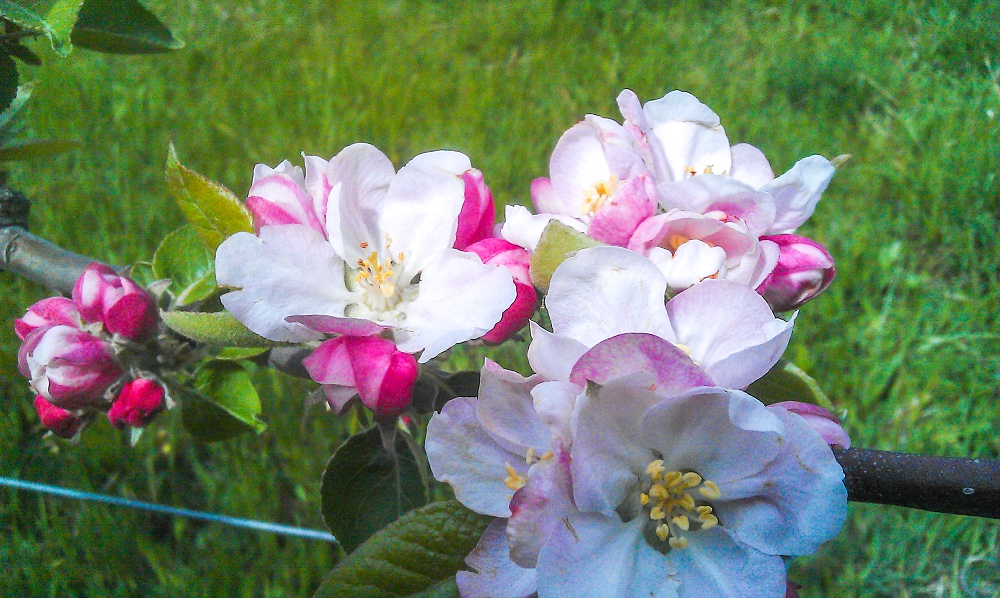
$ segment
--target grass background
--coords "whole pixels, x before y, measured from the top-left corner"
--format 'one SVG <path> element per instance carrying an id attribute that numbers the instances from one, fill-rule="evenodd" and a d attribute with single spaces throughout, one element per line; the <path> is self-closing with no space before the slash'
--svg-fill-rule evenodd
<path id="1" fill-rule="evenodd" d="M 588 112 L 618 118 L 613 98 L 626 86 L 648 101 L 678 87 L 694 93 L 720 115 L 732 141 L 762 147 L 778 173 L 810 153 L 855 156 L 835 178 L 804 232 L 826 244 L 837 259 L 838 277 L 831 289 L 802 309 L 788 356 L 816 377 L 841 409 L 856 446 L 954 456 L 1000 457 L 1000 275 L 998 158 L 1000 154 L 1000 10 L 995 2 L 851 0 L 836 3 L 677 1 L 338 2 L 313 0 L 148 1 L 188 46 L 171 56 L 115 57 L 79 51 L 25 72 L 39 83 L 29 117 L 36 134 L 78 139 L 84 149 L 56 159 L 13 168 L 10 182 L 33 199 L 32 230 L 70 249 L 118 264 L 150 257 L 159 239 L 183 221 L 166 192 L 162 171 L 169 139 L 185 164 L 244 195 L 255 163 L 273 164 L 304 151 L 329 157 L 354 140 L 374 143 L 400 165 L 419 152 L 440 148 L 461 149 L 485 173 L 498 203 L 526 202 L 531 179 L 547 174 L 548 155 L 561 133 Z M 269 431 L 217 445 L 194 444 L 173 415 L 161 417 L 133 450 L 122 435 L 103 425 L 89 431 L 77 447 L 42 440 L 25 383 L 15 370 L 17 340 L 9 327 L 0 328 L 0 474 L 193 508 L 320 528 L 318 481 L 326 460 L 347 432 L 345 423 L 301 404 L 308 387 L 265 372 L 258 375 Z M 15 596 L 308 596 L 337 558 L 333 546 L 0 490 L 0 594 Z M 802 596 L 959 596 L 982 579 L 962 574 L 978 557 L 1000 577 L 996 522 L 854 503 L 844 532 L 813 556 L 794 561 L 791 576 L 805 585 Z M 0 273 L 0 313 L 7 322 L 46 292 L 7 273 Z M 517 346 L 503 349 L 505 359 L 517 361 Z"/>

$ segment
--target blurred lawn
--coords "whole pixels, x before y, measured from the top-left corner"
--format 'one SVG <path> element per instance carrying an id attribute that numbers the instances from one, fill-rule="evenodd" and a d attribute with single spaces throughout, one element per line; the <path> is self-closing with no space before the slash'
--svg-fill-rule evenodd
<path id="1" fill-rule="evenodd" d="M 111 57 L 78 51 L 62 62 L 47 51 L 45 67 L 30 71 L 39 84 L 29 119 L 38 135 L 77 138 L 85 149 L 55 160 L 14 168 L 10 182 L 33 198 L 32 230 L 78 252 L 121 264 L 148 257 L 161 237 L 182 222 L 167 195 L 161 169 L 171 139 L 184 163 L 245 195 L 254 163 L 296 159 L 301 150 L 329 157 L 351 141 L 371 141 L 400 165 L 419 152 L 443 147 L 465 151 L 486 175 L 499 203 L 526 201 L 530 179 L 546 174 L 549 155 L 560 133 L 589 112 L 618 118 L 613 98 L 626 86 L 648 101 L 678 87 L 692 92 L 719 113 L 732 140 L 761 146 L 779 173 L 807 154 L 853 154 L 802 231 L 828 245 L 839 264 L 835 285 L 801 312 L 788 356 L 819 379 L 840 408 L 856 446 L 956 456 L 1000 457 L 1000 276 L 998 156 L 1000 152 L 1000 10 L 995 2 L 847 2 L 814 4 L 750 2 L 387 2 L 162 0 L 148 3 L 188 44 L 177 54 L 146 57 Z M 305 386 L 262 371 L 258 377 L 270 427 L 263 435 L 209 446 L 192 443 L 173 415 L 160 418 L 135 449 L 107 426 L 91 430 L 76 447 L 42 441 L 25 385 L 15 372 L 17 340 L 7 326 L 0 329 L 0 474 L 234 515 L 318 527 L 318 480 L 326 459 L 346 433 L 345 424 L 302 404 Z M 332 546 L 0 490 L 0 594 L 15 596 L 308 596 L 337 557 Z M 972 557 L 998 558 L 998 526 L 985 520 L 855 504 L 844 532 L 813 557 L 795 561 L 791 576 L 806 585 L 802 596 L 961 596 L 962 569 Z M 0 277 L 0 313 L 7 322 L 46 292 L 4 272 Z M 503 349 L 506 362 L 518 362 L 516 347 Z"/>

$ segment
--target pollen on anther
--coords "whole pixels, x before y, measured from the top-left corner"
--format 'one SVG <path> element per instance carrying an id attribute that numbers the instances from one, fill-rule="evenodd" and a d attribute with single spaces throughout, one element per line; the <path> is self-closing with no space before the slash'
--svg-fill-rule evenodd
<path id="1" fill-rule="evenodd" d="M 672 548 L 679 549 L 683 549 L 688 546 L 688 542 L 687 538 L 678 536 L 674 536 L 669 538 L 669 544 Z"/>
<path id="2" fill-rule="evenodd" d="M 721 497 L 721 492 L 717 484 L 711 481 L 706 481 L 703 487 L 699 488 L 699 492 L 706 498 L 712 500 L 717 499 Z"/>
<path id="3" fill-rule="evenodd" d="M 535 459 L 535 452 L 533 447 L 529 447 L 526 452 L 525 461 L 527 465 L 531 465 Z"/>
<path id="4" fill-rule="evenodd" d="M 365 249 L 368 247 L 368 243 L 366 242 L 361 242 L 360 244 L 360 248 Z"/>
<path id="5" fill-rule="evenodd" d="M 666 540 L 670 535 L 669 525 L 665 524 L 661 524 L 655 528 L 655 533 L 660 539 L 662 541 Z"/>
<path id="6" fill-rule="evenodd" d="M 687 516 L 683 515 L 674 517 L 670 520 L 681 529 L 688 532 L 690 526 L 690 522 Z"/>

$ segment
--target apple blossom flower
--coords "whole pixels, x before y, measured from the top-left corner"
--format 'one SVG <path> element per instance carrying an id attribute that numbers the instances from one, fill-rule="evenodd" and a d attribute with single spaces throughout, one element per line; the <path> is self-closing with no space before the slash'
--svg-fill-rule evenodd
<path id="1" fill-rule="evenodd" d="M 512 274 L 517 294 L 513 303 L 507 309 L 496 326 L 482 337 L 483 341 L 490 344 L 502 343 L 524 327 L 537 308 L 538 301 L 536 292 L 531 280 L 529 271 L 530 255 L 526 250 L 501 238 L 487 238 L 468 246 L 466 250 L 479 256 L 484 264 L 492 265 L 496 264 L 506 267 Z"/>
<path id="2" fill-rule="evenodd" d="M 73 301 L 64 297 L 50 297 L 41 300 L 29 307 L 25 315 L 15 320 L 14 327 L 17 335 L 23 342 L 31 332 L 37 329 L 53 325 L 61 324 L 81 329 L 83 325 L 79 311 Z"/>
<path id="3" fill-rule="evenodd" d="M 70 411 L 56 406 L 39 394 L 33 402 L 42 425 L 55 435 L 62 438 L 73 438 L 84 423 L 84 419 Z"/>
<path id="4" fill-rule="evenodd" d="M 147 378 L 139 378 L 126 382 L 108 413 L 108 417 L 112 425 L 119 428 L 127 426 L 138 428 L 144 427 L 158 414 L 166 407 L 166 392 L 163 386 L 157 381 Z"/>
<path id="5" fill-rule="evenodd" d="M 779 254 L 775 268 L 759 286 L 758 290 L 765 298 L 775 311 L 786 311 L 797 308 L 809 301 L 828 287 L 835 276 L 834 260 L 825 247 L 809 238 L 788 234 L 763 237 L 761 242 L 772 242 L 779 248 Z"/>
<path id="6" fill-rule="evenodd" d="M 825 408 L 813 404 L 794 401 L 785 401 L 772 404 L 770 407 L 779 407 L 800 416 L 808 425 L 820 435 L 827 444 L 834 448 L 850 449 L 851 443 L 850 437 L 841 425 L 839 420 Z"/>
<path id="7" fill-rule="evenodd" d="M 101 322 L 109 333 L 117 334 L 134 341 L 143 341 L 150 337 L 155 331 L 159 319 L 155 301 L 149 293 L 130 279 L 119 275 L 108 266 L 94 262 L 88 265 L 75 284 L 72 295 L 75 304 L 84 322 Z"/>
<path id="8" fill-rule="evenodd" d="M 438 151 L 419 155 L 396 173 L 389 159 L 371 145 L 355 143 L 328 162 L 325 179 L 332 186 L 325 208 L 324 232 L 302 223 L 263 225 L 256 235 L 241 232 L 225 240 L 217 251 L 216 268 L 218 284 L 236 289 L 222 297 L 223 305 L 250 329 L 271 340 L 299 342 L 322 339 L 324 334 L 288 318 L 315 315 L 364 320 L 381 326 L 403 353 L 421 353 L 419 362 L 425 362 L 454 345 L 490 332 L 517 295 L 509 270 L 483 263 L 476 255 L 454 249 L 459 217 L 467 196 L 463 175 L 472 168 L 467 157 L 457 152 Z"/>
<path id="9" fill-rule="evenodd" d="M 302 362 L 311 378 L 321 384 L 327 402 L 337 414 L 342 414 L 355 396 L 380 419 L 395 417 L 411 405 L 413 387 L 419 374 L 419 368 L 413 355 L 398 350 L 392 340 L 377 335 L 382 328 L 359 323 L 354 326 L 345 326 L 342 319 L 314 317 L 296 319 L 301 322 L 309 323 L 316 329 L 341 335 L 323 342 Z"/>
<path id="10" fill-rule="evenodd" d="M 758 235 L 792 232 L 812 215 L 835 170 L 829 159 L 816 155 L 804 158 L 779 177 L 775 178 L 769 162 L 760 150 L 748 144 L 740 144 L 730 147 L 728 138 L 717 114 L 690 94 L 679 90 L 671 91 L 662 98 L 641 105 L 633 91 L 625 89 L 618 96 L 619 107 L 626 120 L 625 127 L 649 148 L 647 162 L 656 179 L 660 204 L 669 210 L 673 208 L 701 212 L 721 209 L 731 216 L 746 219 L 749 228 Z M 731 193 L 726 187 L 742 187 L 741 194 L 754 202 L 740 201 L 726 210 L 717 204 L 725 202 L 720 197 Z M 707 203 L 716 206 L 698 210 L 696 205 Z"/>
<path id="11" fill-rule="evenodd" d="M 109 344 L 97 337 L 71 326 L 59 324 L 33 330 L 26 338 L 19 349 L 18 360 L 19 370 L 29 381 L 36 393 L 60 408 L 73 409 L 108 404 L 103 394 L 123 373 Z"/>
<path id="12" fill-rule="evenodd" d="M 631 135 L 620 125 L 612 120 L 588 114 L 583 121 L 573 126 L 563 134 L 553 151 L 550 163 L 550 178 L 538 178 L 531 184 L 531 196 L 540 220 L 546 222 L 556 216 L 577 221 L 577 225 L 598 241 L 624 247 L 638 225 L 656 212 L 655 184 L 649 174 Z M 502 233 L 509 241 L 516 242 L 525 233 L 514 230 L 522 225 L 515 221 L 503 227 Z M 535 237 L 522 246 L 532 249 L 537 242 Z"/>
<path id="13" fill-rule="evenodd" d="M 528 358 L 533 370 L 551 380 L 568 380 L 571 367 L 589 348 L 604 340 L 625 332 L 645 332 L 663 338 L 684 350 L 711 378 L 715 385 L 728 388 L 744 388 L 767 372 L 779 359 L 790 338 L 794 318 L 787 322 L 775 317 L 762 297 L 748 286 L 724 280 L 706 280 L 678 294 L 664 304 L 667 281 L 656 264 L 635 252 L 615 247 L 595 247 L 582 250 L 562 263 L 554 272 L 545 302 L 552 324 L 552 333 L 532 322 Z"/>
<path id="14" fill-rule="evenodd" d="M 326 177 L 328 162 L 319 157 L 303 155 L 306 167 L 304 175 L 301 168 L 285 160 L 274 168 L 259 164 L 255 167 L 246 205 L 252 216 L 255 230 L 259 233 L 261 227 L 276 224 L 302 224 L 312 228 L 321 234 L 325 234 L 325 224 L 326 204 L 331 188 Z"/>
<path id="15" fill-rule="evenodd" d="M 495 207 L 492 194 L 486 184 L 482 172 L 476 169 L 469 169 L 462 174 L 462 178 L 465 184 L 465 200 L 459 214 L 454 248 L 463 251 L 473 244 L 492 237 L 495 218 Z"/>

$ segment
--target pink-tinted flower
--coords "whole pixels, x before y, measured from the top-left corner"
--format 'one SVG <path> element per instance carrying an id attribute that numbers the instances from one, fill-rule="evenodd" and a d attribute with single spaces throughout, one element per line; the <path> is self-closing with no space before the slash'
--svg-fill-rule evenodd
<path id="1" fill-rule="evenodd" d="M 34 404 L 40 420 L 43 426 L 50 430 L 53 434 L 62 438 L 72 438 L 84 423 L 84 419 L 71 412 L 56 406 L 40 395 L 35 398 Z"/>
<path id="2" fill-rule="evenodd" d="M 94 262 L 87 267 L 74 286 L 72 298 L 85 322 L 102 322 L 107 331 L 135 341 L 145 340 L 155 331 L 158 320 L 158 313 L 153 297 L 129 278 L 120 276 L 110 267 Z"/>
<path id="3" fill-rule="evenodd" d="M 240 232 L 224 241 L 216 253 L 216 271 L 219 284 L 237 289 L 222 296 L 222 304 L 250 329 L 271 340 L 299 342 L 324 339 L 324 333 L 310 328 L 294 318 L 315 315 L 366 321 L 383 328 L 401 350 L 418 356 L 423 363 L 458 343 L 481 337 L 493 328 L 517 295 L 510 273 L 498 266 L 484 264 L 476 255 L 454 249 L 459 217 L 466 200 L 466 182 L 462 176 L 472 168 L 468 158 L 460 153 L 441 151 L 418 155 L 397 172 L 387 157 L 371 145 L 355 143 L 343 150 L 327 164 L 326 179 L 332 186 L 327 202 L 324 233 L 302 223 L 262 225 L 258 235 Z"/>
<path id="4" fill-rule="evenodd" d="M 525 326 L 537 307 L 537 296 L 529 274 L 530 255 L 528 251 L 503 239 L 497 238 L 487 238 L 467 247 L 466 250 L 479 256 L 484 264 L 505 266 L 511 273 L 517 290 L 517 295 L 513 303 L 504 313 L 501 319 L 494 328 L 482 337 L 483 341 L 492 344 L 502 343 Z"/>
<path id="5" fill-rule="evenodd" d="M 465 251 L 470 245 L 492 237 L 495 218 L 495 208 L 492 194 L 485 183 L 483 173 L 476 169 L 471 169 L 462 174 L 462 178 L 465 183 L 465 201 L 459 214 L 454 248 Z"/>
<path id="6" fill-rule="evenodd" d="M 38 329 L 28 335 L 19 351 L 19 371 L 29 379 L 31 385 L 37 393 L 59 407 L 70 409 L 106 404 L 103 395 L 108 388 L 122 373 L 111 348 L 106 342 L 88 333 L 66 325 L 56 325 Z"/>
<path id="7" fill-rule="evenodd" d="M 344 334 L 323 342 L 303 363 L 312 379 L 322 384 L 328 402 L 338 414 L 343 412 L 351 398 L 357 395 L 361 400 L 379 419 L 395 417 L 411 405 L 413 387 L 419 374 L 419 368 L 413 355 L 398 350 L 394 342 L 378 335 L 354 336 Z"/>
<path id="8" fill-rule="evenodd" d="M 165 390 L 161 384 L 148 378 L 137 378 L 126 383 L 108 413 L 108 417 L 113 426 L 120 428 L 127 426 L 138 428 L 144 427 L 159 413 L 165 408 Z"/>
<path id="9" fill-rule="evenodd" d="M 772 404 L 771 408 L 780 407 L 803 418 L 807 424 L 821 436 L 825 442 L 832 447 L 845 449 L 851 447 L 851 441 L 849 436 L 835 416 L 827 410 L 817 405 L 794 401 L 787 401 Z"/>
<path id="10" fill-rule="evenodd" d="M 834 278 L 835 270 L 833 258 L 824 246 L 809 238 L 788 234 L 777 235 L 762 237 L 762 241 L 768 241 L 776 244 L 780 250 L 776 266 L 770 274 L 757 288 L 775 311 L 786 311 L 795 309 L 809 301 L 828 287 Z"/>
<path id="11" fill-rule="evenodd" d="M 51 297 L 42 300 L 29 307 L 25 315 L 14 323 L 15 332 L 22 341 L 26 339 L 28 335 L 36 329 L 59 324 L 80 328 L 82 324 L 80 314 L 75 305 L 70 299 L 62 297 Z"/>

